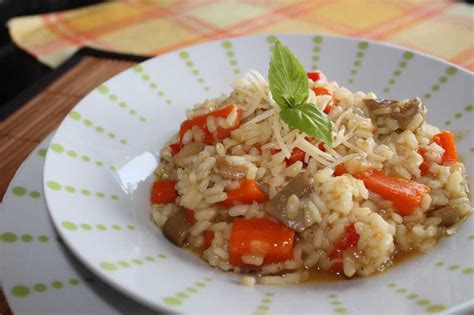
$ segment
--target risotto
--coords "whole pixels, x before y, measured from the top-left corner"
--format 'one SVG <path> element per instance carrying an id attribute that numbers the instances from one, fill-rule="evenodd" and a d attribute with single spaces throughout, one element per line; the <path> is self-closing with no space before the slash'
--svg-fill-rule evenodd
<path id="1" fill-rule="evenodd" d="M 176 245 L 197 252 L 210 265 L 219 269 L 243 274 L 242 283 L 246 285 L 298 283 L 306 279 L 310 271 L 318 270 L 341 274 L 347 277 L 367 276 L 384 270 L 392 264 L 398 254 L 430 252 L 440 237 L 453 234 L 466 217 L 472 212 L 465 166 L 458 160 L 453 135 L 448 131 L 442 131 L 425 121 L 426 110 L 419 98 L 407 100 L 381 100 L 373 93 L 353 92 L 330 81 L 319 71 L 305 74 L 305 106 L 315 106 L 319 115 L 328 121 L 330 140 L 311 135 L 286 123 L 271 84 L 255 70 L 251 70 L 233 83 L 233 90 L 228 96 L 206 101 L 187 111 L 187 120 L 182 123 L 177 134 L 160 151 L 161 160 L 151 194 L 152 205 L 151 216 L 166 238 Z"/>

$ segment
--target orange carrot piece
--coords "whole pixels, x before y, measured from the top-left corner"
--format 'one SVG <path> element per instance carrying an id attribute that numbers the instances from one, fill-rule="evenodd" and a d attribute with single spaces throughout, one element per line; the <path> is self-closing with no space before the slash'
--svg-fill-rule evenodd
<path id="1" fill-rule="evenodd" d="M 202 130 L 203 136 L 201 140 L 202 141 L 207 144 L 212 144 L 216 140 L 221 140 L 229 136 L 230 132 L 235 129 L 239 127 L 243 110 L 232 103 L 227 106 L 222 108 L 204 115 L 199 116 L 185 121 L 181 123 L 179 134 L 179 138 L 181 142 L 185 133 L 189 130 L 196 126 Z M 225 118 L 234 110 L 238 111 L 237 112 L 237 116 L 233 124 L 227 128 L 217 127 L 216 131 L 213 133 L 210 132 L 207 127 L 207 120 L 208 116 L 220 117 Z"/>
<path id="2" fill-rule="evenodd" d="M 211 247 L 214 236 L 214 232 L 211 230 L 206 230 L 204 233 L 204 249 L 209 249 L 207 248 Z"/>
<path id="3" fill-rule="evenodd" d="M 392 201 L 399 214 L 404 215 L 410 215 L 419 207 L 423 197 L 430 192 L 430 188 L 427 186 L 417 182 L 399 178 L 391 177 L 384 174 L 382 170 L 370 169 L 352 175 L 363 181 L 368 190 L 378 194 L 384 199 Z"/>
<path id="4" fill-rule="evenodd" d="M 442 164 L 447 164 L 454 163 L 458 161 L 458 157 L 457 152 L 454 136 L 450 131 L 445 131 L 438 134 L 433 137 L 433 141 L 442 147 L 445 151 L 442 157 Z"/>
<path id="5" fill-rule="evenodd" d="M 255 180 L 244 180 L 238 188 L 227 191 L 227 199 L 221 202 L 222 205 L 227 206 L 232 206 L 237 203 L 250 204 L 253 202 L 261 203 L 267 200 L 267 194 L 263 191 Z"/>
<path id="6" fill-rule="evenodd" d="M 242 256 L 247 255 L 257 255 L 264 256 L 263 265 L 285 261 L 293 257 L 295 236 L 295 231 L 288 228 L 284 225 L 267 218 L 255 218 L 253 219 L 236 219 L 233 224 L 229 243 L 230 261 L 232 265 L 243 267 L 251 267 L 242 262 Z"/>
<path id="7" fill-rule="evenodd" d="M 158 180 L 153 183 L 151 198 L 152 203 L 159 204 L 173 203 L 178 195 L 175 189 L 176 182 L 172 180 Z"/>

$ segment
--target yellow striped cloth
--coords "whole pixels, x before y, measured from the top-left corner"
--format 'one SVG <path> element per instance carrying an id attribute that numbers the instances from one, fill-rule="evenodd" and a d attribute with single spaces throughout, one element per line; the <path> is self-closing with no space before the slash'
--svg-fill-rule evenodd
<path id="1" fill-rule="evenodd" d="M 223 0 L 161 1 L 129 0 L 104 3 L 70 11 L 16 18 L 9 21 L 8 26 L 13 40 L 21 47 L 45 63 L 54 67 L 64 61 L 81 46 L 89 46 L 112 51 L 148 55 L 152 56 L 193 44 L 215 39 L 258 33 L 314 33 L 337 34 L 389 42 L 416 49 L 448 60 L 474 71 L 474 7 L 454 1 L 411 0 L 310 0 L 243 0 L 239 1 Z"/>

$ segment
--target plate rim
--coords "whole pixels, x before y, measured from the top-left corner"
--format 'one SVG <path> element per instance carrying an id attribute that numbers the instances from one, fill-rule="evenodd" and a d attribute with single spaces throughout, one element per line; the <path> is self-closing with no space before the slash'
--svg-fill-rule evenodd
<path id="1" fill-rule="evenodd" d="M 45 200 L 51 220 L 56 230 L 61 237 L 68 248 L 83 265 L 97 277 L 115 289 L 144 305 L 158 311 L 165 311 L 171 313 L 177 313 L 176 309 L 170 308 L 160 301 L 150 301 L 131 290 L 120 282 L 115 280 L 93 263 L 75 247 L 73 242 L 68 238 L 64 230 L 60 228 L 59 218 L 55 217 L 51 206 L 50 193 L 47 188 L 47 174 L 50 166 L 52 168 L 48 153 L 45 158 L 43 169 L 43 191 Z M 345 41 L 354 42 L 365 41 L 372 44 L 404 52 L 407 51 L 442 64 L 454 67 L 458 70 L 474 78 L 474 72 L 441 58 L 413 49 L 396 44 L 369 39 L 362 37 L 354 37 L 320 33 L 270 33 L 246 35 L 233 37 L 224 37 L 187 46 L 178 48 L 160 55 L 156 56 L 137 64 L 142 65 L 157 59 L 175 54 L 182 50 L 209 45 L 225 41 L 231 39 L 235 40 L 237 39 L 244 40 L 250 38 L 266 38 L 271 35 L 275 36 L 296 37 L 305 37 L 310 38 L 314 36 L 321 36 Z M 94 93 L 95 87 L 80 100 L 75 105 L 70 112 L 75 110 L 78 106 L 82 104 L 87 97 Z M 120 76 L 133 67 L 133 66 L 115 75 L 102 83 L 103 85 Z M 55 130 L 59 132 L 64 125 L 67 115 Z M 50 142 L 54 142 L 58 134 L 56 131 Z M 471 304 L 474 305 L 474 298 Z M 458 307 L 458 305 L 452 307 Z"/>

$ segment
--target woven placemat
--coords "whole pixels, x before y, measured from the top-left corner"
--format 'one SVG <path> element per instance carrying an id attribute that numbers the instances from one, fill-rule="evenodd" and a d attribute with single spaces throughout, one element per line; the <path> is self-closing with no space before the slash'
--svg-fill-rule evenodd
<path id="1" fill-rule="evenodd" d="M 90 48 L 82 48 L 76 54 L 50 74 L 9 103 L 2 107 L 0 114 L 0 196 L 4 196 L 6 190 L 17 169 L 34 148 L 38 144 L 55 129 L 74 106 L 93 89 L 116 74 L 138 63 L 147 59 L 147 57 L 132 55 L 127 55 L 101 51 Z M 12 314 L 8 306 L 0 286 L 0 315 Z"/>

